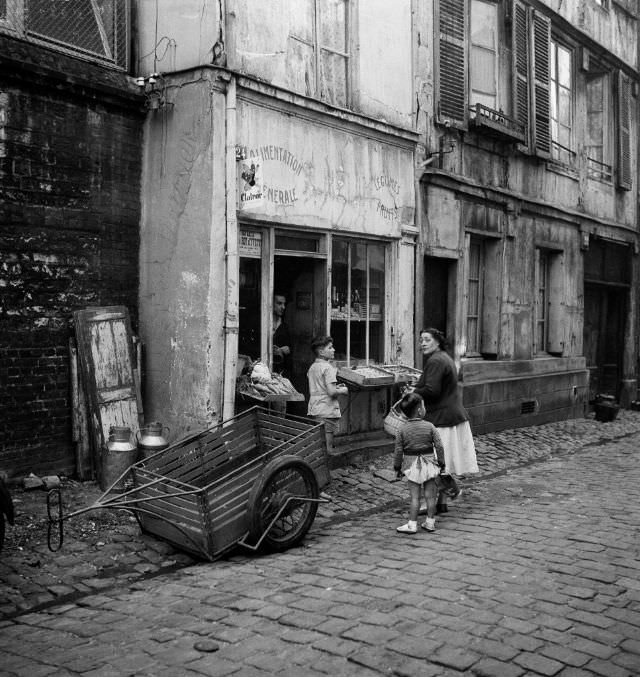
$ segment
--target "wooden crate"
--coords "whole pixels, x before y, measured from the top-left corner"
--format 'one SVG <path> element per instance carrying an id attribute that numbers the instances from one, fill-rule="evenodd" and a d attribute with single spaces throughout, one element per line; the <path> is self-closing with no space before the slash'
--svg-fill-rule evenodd
<path id="1" fill-rule="evenodd" d="M 394 383 L 395 379 L 393 374 L 380 367 L 371 365 L 361 365 L 354 368 L 343 366 L 339 367 L 337 374 L 341 380 L 361 387 L 386 385 Z"/>
<path id="2" fill-rule="evenodd" d="M 330 479 L 324 427 L 309 419 L 288 415 L 273 414 L 260 407 L 254 407 L 227 422 L 181 440 L 137 463 L 132 467 L 137 503 L 136 510 L 143 530 L 170 542 L 177 547 L 209 560 L 215 559 L 231 548 L 247 534 L 249 511 L 248 498 L 267 463 L 280 456 L 293 455 L 307 462 L 313 470 L 320 488 L 326 486 Z M 172 494 L 189 492 L 178 497 Z"/>
<path id="3" fill-rule="evenodd" d="M 390 372 L 394 375 L 395 383 L 403 383 L 414 382 L 418 380 L 422 374 L 421 370 L 406 365 L 386 364 L 382 365 L 385 370 Z"/>

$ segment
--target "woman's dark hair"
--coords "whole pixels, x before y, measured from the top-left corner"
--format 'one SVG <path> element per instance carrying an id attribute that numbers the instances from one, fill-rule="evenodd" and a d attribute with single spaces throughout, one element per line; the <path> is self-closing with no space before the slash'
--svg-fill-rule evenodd
<path id="1" fill-rule="evenodd" d="M 448 348 L 448 343 L 444 333 L 439 330 L 435 328 L 425 328 L 420 331 L 420 334 L 428 333 L 438 342 L 440 349 L 445 350 Z"/>
<path id="2" fill-rule="evenodd" d="M 401 411 L 407 418 L 414 418 L 420 406 L 423 402 L 423 398 L 419 395 L 415 393 L 407 393 L 402 398 L 398 406 Z"/>

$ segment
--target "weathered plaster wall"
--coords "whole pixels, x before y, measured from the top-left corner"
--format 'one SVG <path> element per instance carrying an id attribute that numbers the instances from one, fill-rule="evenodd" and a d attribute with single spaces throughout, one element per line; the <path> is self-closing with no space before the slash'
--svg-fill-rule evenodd
<path id="1" fill-rule="evenodd" d="M 545 5 L 568 21 L 573 26 L 590 37 L 606 49 L 616 55 L 634 69 L 637 63 L 637 22 L 631 13 L 623 8 L 625 4 L 632 7 L 636 0 L 627 0 L 621 4 L 615 1 L 609 2 L 609 8 L 605 9 L 598 5 L 592 0 L 540 0 Z M 637 3 L 634 11 L 638 14 Z"/>
<path id="2" fill-rule="evenodd" d="M 138 95 L 122 75 L 22 42 L 0 37 L 0 136 L 2 140 L 0 198 L 0 381 L 2 385 L 2 415 L 0 419 L 0 469 L 16 477 L 31 473 L 72 475 L 75 469 L 75 450 L 71 435 L 69 339 L 73 334 L 72 312 L 90 306 L 123 304 L 130 310 L 134 332 L 137 325 L 137 259 L 142 130 L 143 113 Z"/>
<path id="3" fill-rule="evenodd" d="M 222 4 L 220 0 L 139 0 L 133 4 L 137 30 L 136 53 L 132 69 L 135 75 L 147 76 L 154 72 L 166 73 L 212 63 L 218 48 L 213 49 L 215 44 L 222 45 L 223 37 L 221 33 L 220 10 Z"/>
<path id="4" fill-rule="evenodd" d="M 213 220 L 213 203 L 224 205 L 224 93 L 203 73 L 196 72 L 185 78 L 173 80 L 167 94 L 174 106 L 149 117 L 146 132 L 143 191 L 144 210 L 141 226 L 140 276 L 140 328 L 146 350 L 145 406 L 146 418 L 160 420 L 171 427 L 173 437 L 211 423 L 220 412 L 220 381 L 211 377 L 222 373 L 223 344 L 225 223 L 219 210 Z"/>

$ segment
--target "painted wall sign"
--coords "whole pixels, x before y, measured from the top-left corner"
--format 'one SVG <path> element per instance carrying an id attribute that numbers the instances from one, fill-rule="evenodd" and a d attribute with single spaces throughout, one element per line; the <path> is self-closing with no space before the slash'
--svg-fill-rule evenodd
<path id="1" fill-rule="evenodd" d="M 244 166 L 248 168 L 243 171 L 242 176 L 252 178 L 252 167 L 260 167 L 260 196 L 254 195 L 240 196 L 240 209 L 249 208 L 265 200 L 276 205 L 291 205 L 298 201 L 299 197 L 296 180 L 301 174 L 303 167 L 302 161 L 286 147 L 268 144 L 249 148 L 244 151 L 246 159 L 242 161 Z"/>
<path id="2" fill-rule="evenodd" d="M 274 219 L 279 222 L 387 236 L 398 236 L 402 224 L 412 224 L 414 219 L 415 191 L 412 148 L 390 144 L 362 135 L 283 115 L 277 111 L 240 100 L 238 107 L 238 138 L 244 142 L 243 155 L 247 162 L 261 163 L 263 171 L 263 200 L 261 206 L 252 211 L 267 220 Z M 240 203 L 240 209 L 250 209 L 250 203 Z"/>
<path id="3" fill-rule="evenodd" d="M 244 208 L 262 205 L 264 198 L 264 187 L 262 163 L 255 158 L 250 159 L 244 159 L 240 161 L 239 176 L 239 196 L 240 208 Z"/>
<path id="4" fill-rule="evenodd" d="M 262 248 L 262 232 L 254 230 L 240 229 L 239 236 L 239 256 L 258 258 L 261 256 Z"/>

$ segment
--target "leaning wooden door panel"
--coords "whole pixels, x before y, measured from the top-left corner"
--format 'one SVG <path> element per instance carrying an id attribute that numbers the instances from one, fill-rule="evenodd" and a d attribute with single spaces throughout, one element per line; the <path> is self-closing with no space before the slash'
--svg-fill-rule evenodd
<path id="1" fill-rule="evenodd" d="M 79 355 L 84 379 L 87 389 L 91 413 L 90 417 L 95 450 L 102 450 L 107 440 L 111 426 L 129 426 L 134 436 L 139 431 L 139 425 L 134 370 L 135 366 L 129 315 L 127 308 L 123 306 L 112 306 L 87 309 L 74 313 Z M 101 458 L 96 458 L 96 467 L 101 468 Z"/>

